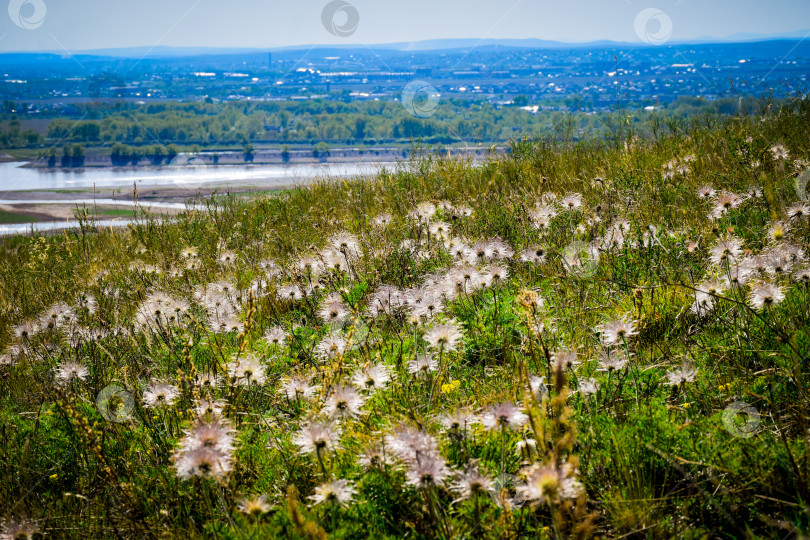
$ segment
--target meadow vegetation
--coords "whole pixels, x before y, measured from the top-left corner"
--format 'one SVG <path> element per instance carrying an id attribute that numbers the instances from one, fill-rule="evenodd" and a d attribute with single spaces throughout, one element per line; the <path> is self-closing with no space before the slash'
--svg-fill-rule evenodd
<path id="1" fill-rule="evenodd" d="M 365 181 L 328 181 L 255 198 L 218 196 L 171 219 L 147 216 L 124 232 L 95 228 L 89 219 L 76 231 L 4 239 L 0 248 L 0 506 L 4 534 L 107 538 L 194 537 L 247 538 L 586 538 L 802 537 L 810 532 L 809 487 L 810 288 L 807 170 L 810 163 L 810 102 L 799 97 L 738 116 L 700 115 L 686 122 L 651 116 L 640 137 L 630 123 L 616 121 L 599 140 L 527 139 L 513 142 L 510 153 L 477 165 L 424 152 L 413 161 Z"/>

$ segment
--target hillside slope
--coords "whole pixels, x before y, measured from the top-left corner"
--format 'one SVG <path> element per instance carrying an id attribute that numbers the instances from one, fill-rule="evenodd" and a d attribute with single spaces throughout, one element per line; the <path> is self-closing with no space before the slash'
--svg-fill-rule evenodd
<path id="1" fill-rule="evenodd" d="M 124 232 L 86 228 L 63 235 L 7 238 L 0 247 L 0 496 L 5 533 L 38 531 L 50 537 L 398 538 L 717 537 L 783 538 L 808 534 L 808 393 L 810 298 L 808 187 L 810 104 L 801 99 L 764 107 L 761 115 L 730 118 L 702 117 L 688 124 L 658 118 L 645 140 L 619 130 L 610 142 L 520 141 L 507 157 L 493 157 L 481 167 L 427 155 L 367 182 L 327 182 L 249 201 L 223 196 L 167 222 L 150 218 Z"/>

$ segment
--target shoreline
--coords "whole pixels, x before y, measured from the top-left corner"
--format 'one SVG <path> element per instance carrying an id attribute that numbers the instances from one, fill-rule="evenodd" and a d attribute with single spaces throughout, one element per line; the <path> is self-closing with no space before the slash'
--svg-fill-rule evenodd
<path id="1" fill-rule="evenodd" d="M 406 162 L 414 158 L 413 148 L 395 147 L 368 148 L 361 150 L 355 147 L 340 147 L 330 148 L 325 156 L 314 155 L 312 150 L 291 149 L 286 160 L 280 150 L 257 148 L 250 160 L 245 160 L 243 152 L 233 150 L 188 152 L 179 152 L 170 160 L 162 156 L 155 162 L 147 154 L 138 158 L 138 163 L 134 165 L 126 162 L 114 163 L 110 155 L 103 153 L 95 153 L 96 148 L 90 147 L 80 166 L 62 166 L 58 156 L 53 165 L 48 165 L 48 158 L 42 156 L 34 158 L 15 158 L 7 154 L 3 154 L 2 162 L 16 161 L 24 163 L 21 168 L 60 172 L 71 172 L 85 169 L 123 171 L 125 172 L 159 170 L 167 168 L 268 166 L 277 167 L 293 167 L 300 166 L 315 167 L 323 165 L 349 165 Z M 477 159 L 483 158 L 491 152 L 504 153 L 508 151 L 505 144 L 484 146 L 450 147 L 443 149 L 450 157 Z"/>
<path id="2" fill-rule="evenodd" d="M 37 197 L 43 192 L 60 193 L 90 193 L 102 191 L 130 192 L 135 184 L 139 194 L 168 189 L 177 191 L 176 197 L 182 193 L 185 198 L 195 197 L 198 191 L 209 192 L 222 189 L 243 191 L 249 189 L 278 190 L 307 184 L 320 180 L 354 178 L 365 178 L 376 174 L 383 169 L 396 169 L 406 165 L 406 161 L 384 161 L 307 163 L 283 165 L 257 164 L 237 164 L 217 166 L 194 164 L 179 166 L 107 167 L 59 168 L 26 167 L 26 162 L 18 161 L 0 164 L 0 203 L 5 199 L 28 198 L 32 194 Z"/>
<path id="3" fill-rule="evenodd" d="M 271 176 L 246 179 L 202 181 L 198 183 L 150 183 L 149 179 L 138 181 L 134 190 L 131 183 L 124 184 L 44 188 L 0 191 L 0 225 L 45 224 L 72 220 L 76 209 L 83 206 L 89 209 L 89 215 L 100 219 L 109 218 L 112 214 L 129 217 L 135 205 L 151 214 L 162 214 L 173 215 L 183 211 L 186 205 L 195 200 L 209 198 L 216 194 L 251 198 L 311 184 L 320 180 L 338 180 L 346 177 L 341 175 L 307 174 L 279 178 Z M 375 163 L 382 167 L 395 167 L 401 163 Z M 364 178 L 370 175 L 354 173 L 351 178 Z M 182 170 L 163 166 L 154 169 Z M 211 166 L 195 166 L 200 169 L 211 170 Z M 264 165 L 259 164 L 255 167 L 260 170 Z M 190 166 L 181 168 L 188 171 Z M 134 170 L 147 170 L 140 167 Z M 355 164 L 347 161 L 348 166 Z"/>
<path id="4" fill-rule="evenodd" d="M 25 160 L 9 159 L 2 161 L 6 163 L 12 162 L 23 163 L 18 168 L 31 169 L 49 172 L 79 172 L 86 169 L 125 172 L 202 169 L 253 167 L 279 167 L 283 168 L 351 165 L 373 165 L 379 163 L 397 163 L 396 161 L 373 159 L 362 159 L 292 160 L 287 162 L 266 160 L 260 161 L 221 161 L 216 163 L 203 160 L 187 163 L 167 163 L 157 164 L 149 163 L 134 165 L 116 165 L 107 160 L 88 160 L 82 166 L 76 167 L 49 166 L 39 158 L 34 160 Z"/>
<path id="5" fill-rule="evenodd" d="M 202 187 L 193 190 L 167 186 L 139 187 L 136 195 L 131 188 L 124 190 L 120 188 L 91 188 L 71 190 L 39 190 L 6 192 L 0 200 L 0 224 L 9 225 L 55 222 L 74 219 L 74 213 L 77 208 L 86 207 L 90 216 L 97 218 L 107 218 L 111 215 L 128 216 L 133 213 L 136 206 L 150 214 L 159 214 L 172 215 L 185 211 L 185 206 L 193 200 L 200 198 L 208 198 L 217 193 L 253 197 L 273 192 L 282 191 L 294 186 L 268 187 L 237 185 L 219 185 L 208 187 Z"/>

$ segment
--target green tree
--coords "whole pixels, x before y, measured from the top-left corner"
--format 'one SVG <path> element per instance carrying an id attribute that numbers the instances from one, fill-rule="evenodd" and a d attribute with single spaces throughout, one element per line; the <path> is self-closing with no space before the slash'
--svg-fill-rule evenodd
<path id="1" fill-rule="evenodd" d="M 513 105 L 514 105 L 518 107 L 523 107 L 528 105 L 529 104 L 529 100 L 528 96 L 523 95 L 519 95 L 512 99 Z"/>
<path id="2" fill-rule="evenodd" d="M 85 160 L 85 148 L 81 145 L 77 144 L 73 146 L 71 152 L 71 167 L 80 167 L 84 166 Z"/>
<path id="3" fill-rule="evenodd" d="M 100 140 L 100 135 L 101 131 L 99 125 L 94 122 L 81 122 L 74 126 L 71 131 L 71 136 L 73 140 L 85 142 L 92 142 Z"/>
<path id="4" fill-rule="evenodd" d="M 178 152 L 177 147 L 173 144 L 171 144 L 166 147 L 166 157 L 167 163 L 171 163 L 178 154 Z"/>
<path id="5" fill-rule="evenodd" d="M 354 129 L 354 138 L 361 140 L 365 138 L 366 132 L 366 121 L 362 118 L 355 118 Z"/>
<path id="6" fill-rule="evenodd" d="M 243 148 L 244 160 L 246 162 L 253 162 L 255 155 L 255 151 L 254 147 L 250 144 L 245 144 Z"/>
<path id="7" fill-rule="evenodd" d="M 49 168 L 53 168 L 56 164 L 57 156 L 55 148 L 51 147 L 47 152 L 46 155 L 48 166 Z"/>
<path id="8" fill-rule="evenodd" d="M 160 145 L 155 145 L 151 147 L 148 155 L 153 165 L 159 165 L 162 163 L 165 156 L 165 148 Z"/>
<path id="9" fill-rule="evenodd" d="M 112 146 L 111 152 L 111 162 L 113 166 L 124 166 L 130 159 L 130 151 L 129 147 L 121 143 L 117 143 Z"/>
<path id="10" fill-rule="evenodd" d="M 313 157 L 322 161 L 326 161 L 326 160 L 329 155 L 329 147 L 325 142 L 321 141 L 314 146 L 313 153 Z"/>

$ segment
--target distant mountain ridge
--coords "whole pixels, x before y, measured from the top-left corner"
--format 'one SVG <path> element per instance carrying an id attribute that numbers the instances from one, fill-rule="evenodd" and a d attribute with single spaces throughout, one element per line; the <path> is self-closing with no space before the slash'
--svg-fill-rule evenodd
<path id="1" fill-rule="evenodd" d="M 272 52 L 289 52 L 303 50 L 337 51 L 350 49 L 367 48 L 400 52 L 416 51 L 421 52 L 445 50 L 479 48 L 520 48 L 543 49 L 613 47 L 652 47 L 642 42 L 622 42 L 607 40 L 584 42 L 565 42 L 533 38 L 519 39 L 492 39 L 461 38 L 457 39 L 438 39 L 409 42 L 398 42 L 378 44 L 316 44 L 261 48 L 174 47 L 168 46 L 112 48 L 74 51 L 73 56 L 122 58 L 169 58 L 250 54 Z M 800 30 L 795 32 L 767 35 L 762 34 L 740 33 L 722 38 L 712 37 L 700 37 L 695 39 L 679 41 L 673 40 L 666 44 L 671 45 L 727 44 L 785 40 L 796 40 L 810 37 L 810 30 Z M 7 51 L 0 55 L 26 55 L 46 57 L 65 57 L 64 51 Z"/>

